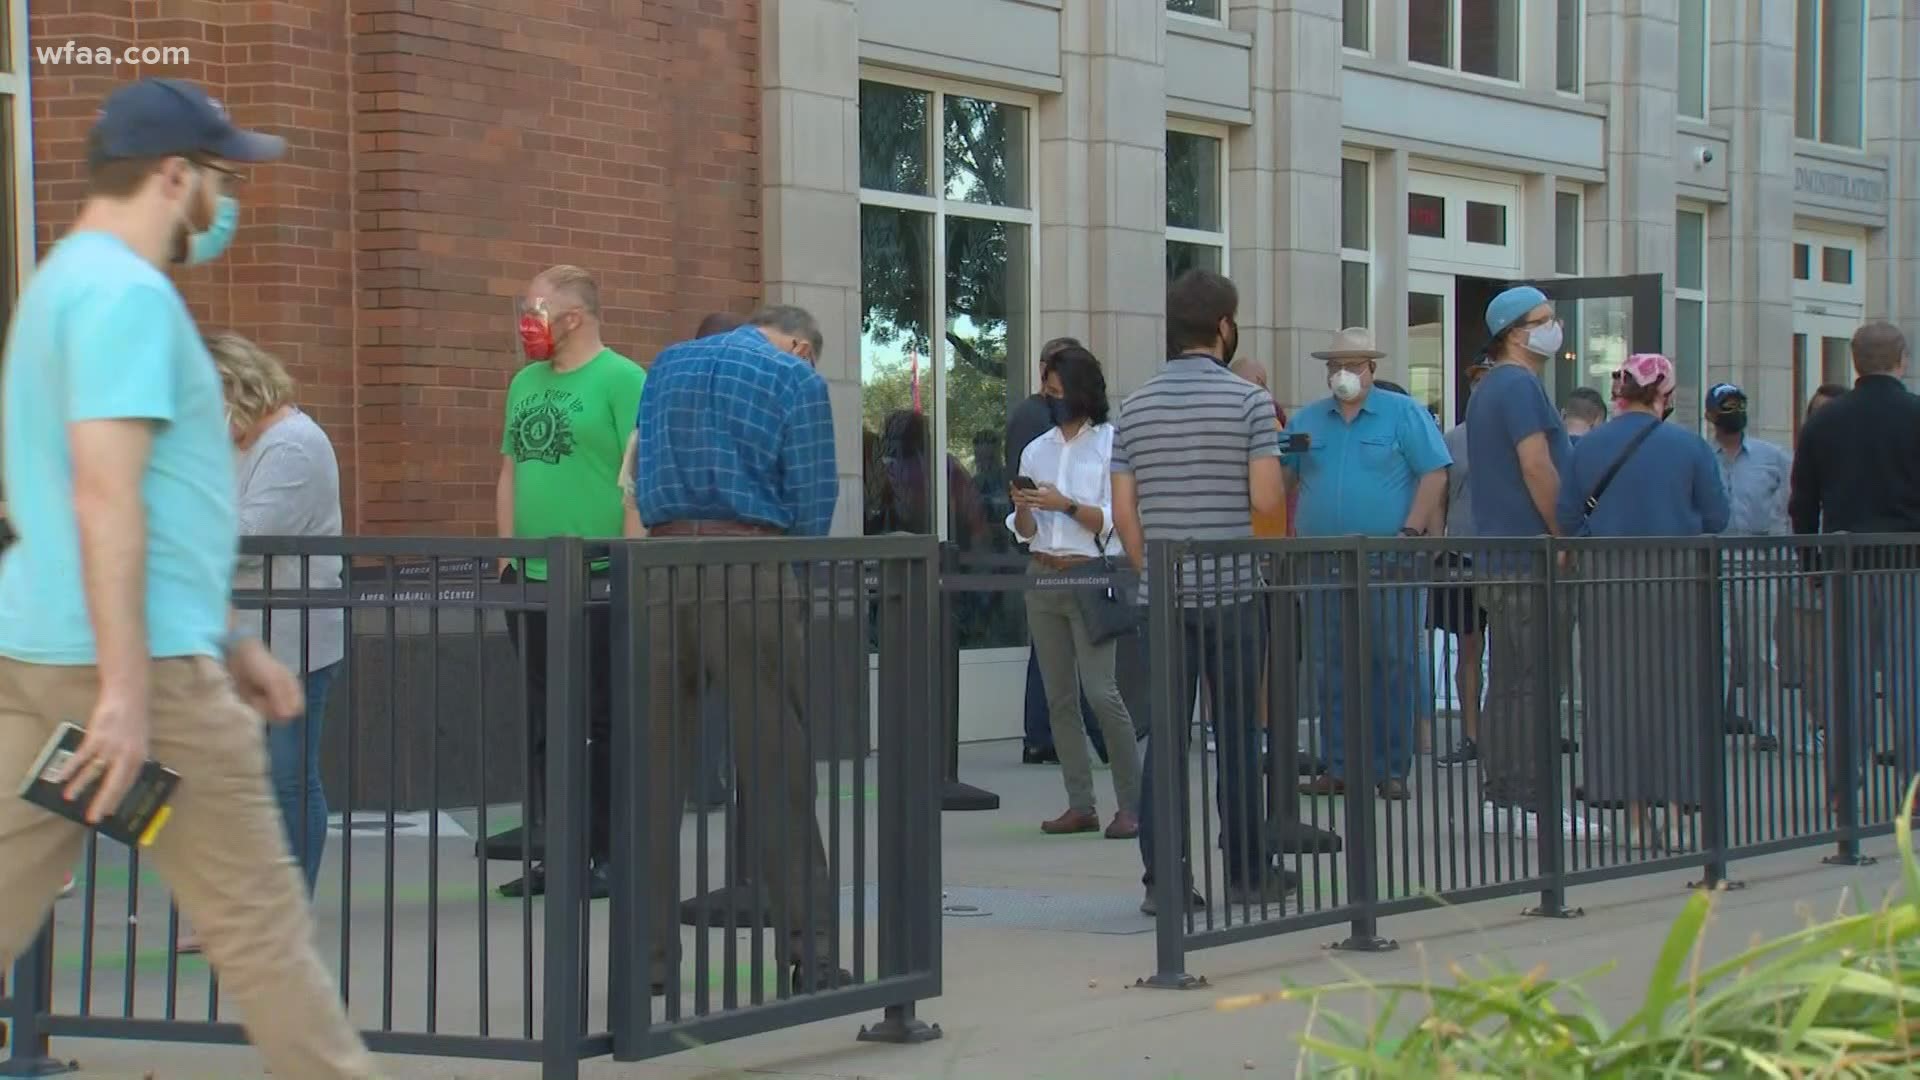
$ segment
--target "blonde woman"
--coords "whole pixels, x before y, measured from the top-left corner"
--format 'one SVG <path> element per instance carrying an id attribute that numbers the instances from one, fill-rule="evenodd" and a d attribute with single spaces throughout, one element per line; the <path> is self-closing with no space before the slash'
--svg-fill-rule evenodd
<path id="1" fill-rule="evenodd" d="M 327 434 L 294 403 L 295 386 L 277 359 L 239 335 L 221 334 L 208 340 L 222 383 L 236 455 L 237 504 L 242 535 L 293 536 L 339 536 L 342 530 L 337 460 Z M 263 635 L 260 611 L 241 612 L 241 629 L 264 636 L 274 656 L 292 672 L 305 677 L 306 715 L 284 726 L 269 726 L 266 733 L 272 782 L 294 855 L 312 895 L 326 840 L 328 809 L 319 771 L 321 728 L 328 692 L 345 656 L 345 622 L 343 609 L 276 609 Z M 304 584 L 315 592 L 341 588 L 342 563 L 338 556 L 298 556 L 274 556 L 270 579 L 274 591 L 298 592 Z M 264 556 L 241 556 L 237 565 L 236 588 L 263 589 L 268 575 Z"/>

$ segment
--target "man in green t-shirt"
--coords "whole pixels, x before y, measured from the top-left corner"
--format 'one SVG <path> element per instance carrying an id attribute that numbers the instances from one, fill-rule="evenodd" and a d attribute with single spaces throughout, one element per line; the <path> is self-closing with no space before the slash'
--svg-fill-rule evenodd
<path id="1" fill-rule="evenodd" d="M 646 377 L 645 370 L 601 342 L 598 288 L 588 271 L 565 265 L 550 268 L 532 280 L 524 297 L 518 332 L 528 363 L 514 377 L 508 390 L 496 498 L 496 523 L 501 537 L 538 538 L 561 536 L 600 538 L 641 535 L 637 510 L 619 487 L 623 453 L 634 424 Z M 610 851 L 610 627 L 604 606 L 589 612 L 589 781 L 591 877 L 588 894 L 598 899 L 608 894 L 607 862 Z M 531 823 L 542 819 L 545 801 L 546 614 L 540 610 L 510 618 L 509 629 L 526 667 L 532 785 L 526 816 Z M 527 879 L 502 886 L 503 896 L 545 893 L 545 865 L 537 865 Z M 528 558 L 523 572 L 528 581 L 547 580 L 546 560 Z M 514 582 L 521 571 L 502 559 L 501 579 Z"/>

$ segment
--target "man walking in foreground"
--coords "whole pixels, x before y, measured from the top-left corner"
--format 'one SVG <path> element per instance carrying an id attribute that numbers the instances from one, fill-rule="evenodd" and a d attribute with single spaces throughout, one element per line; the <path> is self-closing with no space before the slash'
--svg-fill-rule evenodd
<path id="1" fill-rule="evenodd" d="M 8 337 L 4 365 L 4 481 L 19 539 L 0 561 L 0 783 L 16 786 L 60 722 L 84 722 L 87 737 L 69 764 L 70 794 L 100 785 L 87 813 L 94 822 L 117 805 L 149 755 L 182 774 L 170 821 L 147 850 L 204 943 L 213 966 L 271 1072 L 287 1078 L 372 1078 L 374 1068 L 314 947 L 305 893 L 271 795 L 260 717 L 284 723 L 304 708 L 301 687 L 256 638 L 233 635 L 230 601 L 238 534 L 232 455 L 219 376 L 185 305 L 163 270 L 217 258 L 231 239 L 237 215 L 231 162 L 270 162 L 284 150 L 281 138 L 236 130 L 221 107 L 189 83 L 148 79 L 110 94 L 89 137 L 89 194 L 72 231 L 53 247 L 22 294 Z M 82 827 L 10 796 L 0 800 L 0 970 L 30 944 L 86 839 Z"/>

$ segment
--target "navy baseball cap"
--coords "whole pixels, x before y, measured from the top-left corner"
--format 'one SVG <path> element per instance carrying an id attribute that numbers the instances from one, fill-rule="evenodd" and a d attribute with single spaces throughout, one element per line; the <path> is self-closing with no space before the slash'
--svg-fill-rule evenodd
<path id="1" fill-rule="evenodd" d="M 1719 411 L 1730 401 L 1737 400 L 1744 404 L 1748 398 L 1739 386 L 1729 383 L 1721 383 L 1714 386 L 1708 391 L 1705 401 L 1707 411 Z"/>
<path id="2" fill-rule="evenodd" d="M 112 92 L 101 107 L 90 137 L 90 156 L 92 163 L 128 159 L 145 159 L 196 155 L 250 163 L 273 161 L 283 154 L 286 142 L 282 137 L 236 128 L 221 103 L 193 84 L 179 80 L 154 78 L 131 83 Z"/>
<path id="3" fill-rule="evenodd" d="M 1513 325 L 1538 306 L 1549 302 L 1544 293 L 1534 286 L 1516 286 L 1499 293 L 1487 307 L 1486 320 L 1489 333 L 1496 336 Z"/>

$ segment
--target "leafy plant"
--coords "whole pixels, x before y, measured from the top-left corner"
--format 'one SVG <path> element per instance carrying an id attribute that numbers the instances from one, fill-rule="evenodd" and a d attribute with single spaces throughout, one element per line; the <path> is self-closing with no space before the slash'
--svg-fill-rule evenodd
<path id="1" fill-rule="evenodd" d="M 1549 978 L 1544 965 L 1525 972 L 1495 967 L 1478 974 L 1453 965 L 1451 985 L 1354 981 L 1225 999 L 1216 1006 L 1231 1011 L 1275 1000 L 1311 1003 L 1314 1016 L 1302 1038 L 1302 1074 L 1334 1080 L 1429 1080 L 1435 1078 L 1506 1080 L 1689 1080 L 1913 1077 L 1920 1074 L 1920 867 L 1912 848 L 1912 815 L 1920 780 L 1914 781 L 1895 827 L 1904 868 L 1900 890 L 1879 908 L 1842 916 L 1754 946 L 1720 964 L 1704 965 L 1703 944 L 1716 899 L 1703 889 L 1691 898 L 1665 938 L 1639 1010 L 1615 1027 L 1594 1005 L 1581 986 L 1612 964 L 1566 979 Z M 1360 993 L 1371 995 L 1378 1004 L 1373 1022 L 1359 1024 L 1325 1008 L 1330 999 Z"/>

